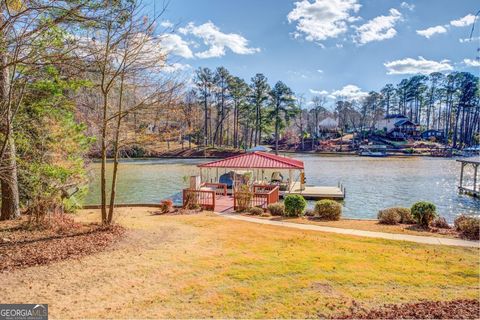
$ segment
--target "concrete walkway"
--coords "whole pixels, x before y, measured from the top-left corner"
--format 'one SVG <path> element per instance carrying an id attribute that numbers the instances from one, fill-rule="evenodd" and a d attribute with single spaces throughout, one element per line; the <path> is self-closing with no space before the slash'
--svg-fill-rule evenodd
<path id="1" fill-rule="evenodd" d="M 269 225 L 292 228 L 303 230 L 317 231 L 365 237 L 386 239 L 391 240 L 408 241 L 417 243 L 437 245 L 442 245 L 480 248 L 480 242 L 457 239 L 423 236 L 419 236 L 403 234 L 399 234 L 368 231 L 323 226 L 308 224 L 304 224 L 264 219 L 257 218 L 234 214 L 218 213 L 221 216 L 230 219 L 238 220 L 260 224 Z"/>

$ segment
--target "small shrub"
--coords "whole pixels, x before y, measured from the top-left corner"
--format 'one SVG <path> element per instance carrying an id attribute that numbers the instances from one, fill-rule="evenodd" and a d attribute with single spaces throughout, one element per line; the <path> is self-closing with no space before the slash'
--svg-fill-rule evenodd
<path id="1" fill-rule="evenodd" d="M 456 218 L 454 223 L 456 228 L 461 234 L 465 238 L 472 240 L 480 240 L 480 217 L 462 215 Z"/>
<path id="2" fill-rule="evenodd" d="M 283 203 L 277 203 L 279 202 L 268 205 L 268 210 L 272 216 L 284 216 L 285 214 L 285 207 Z"/>
<path id="3" fill-rule="evenodd" d="M 386 208 L 388 209 L 381 210 L 379 211 L 378 216 L 377 215 L 380 224 L 394 225 L 400 223 L 402 219 L 400 213 L 395 209 L 397 208 Z"/>
<path id="4" fill-rule="evenodd" d="M 307 203 L 303 196 L 299 195 L 287 195 L 285 198 L 284 202 L 285 208 L 285 214 L 288 216 L 299 216 L 303 215 L 303 213 L 307 205 Z"/>
<path id="5" fill-rule="evenodd" d="M 342 212 L 342 205 L 337 202 L 333 200 L 324 199 L 316 202 L 314 210 L 315 214 L 315 216 L 325 220 L 339 220 L 341 216 Z"/>
<path id="6" fill-rule="evenodd" d="M 404 207 L 392 207 L 392 208 L 387 208 L 379 211 L 378 216 L 377 217 L 379 220 L 382 220 L 382 217 L 383 217 L 384 222 L 380 221 L 379 222 L 383 224 L 396 224 L 396 223 L 412 224 L 415 223 L 415 221 L 412 216 L 409 208 L 404 208 Z M 394 217 L 397 215 L 399 216 L 399 220 Z M 392 221 L 392 223 L 388 223 L 387 220 L 389 220 Z M 394 220 L 398 220 L 396 223 L 393 223 Z M 394 212 L 394 213 L 391 213 L 391 212 Z M 387 214 L 386 212 L 388 212 Z"/>
<path id="7" fill-rule="evenodd" d="M 460 230 L 460 226 L 463 221 L 467 219 L 468 219 L 469 216 L 463 214 L 454 219 L 454 225 L 455 229 L 459 231 Z"/>
<path id="8" fill-rule="evenodd" d="M 167 199 L 160 202 L 160 212 L 164 214 L 167 213 L 169 213 L 173 208 L 173 201 L 169 199 Z"/>
<path id="9" fill-rule="evenodd" d="M 241 212 L 250 209 L 252 204 L 252 200 L 254 195 L 251 191 L 248 185 L 241 185 L 238 192 L 236 192 L 235 196 L 237 199 L 237 211 Z"/>
<path id="10" fill-rule="evenodd" d="M 434 204 L 429 202 L 423 201 L 414 204 L 411 209 L 411 213 L 414 218 L 419 225 L 425 228 L 428 228 L 431 222 L 437 217 L 436 208 Z"/>
<path id="11" fill-rule="evenodd" d="M 272 215 L 268 212 L 263 212 L 259 215 L 262 217 L 269 217 Z"/>
<path id="12" fill-rule="evenodd" d="M 438 217 L 434 219 L 432 223 L 432 226 L 438 228 L 449 229 L 451 228 L 444 217 Z"/>
<path id="13" fill-rule="evenodd" d="M 413 224 L 416 222 L 411 213 L 411 212 L 410 208 L 398 207 L 392 208 L 395 209 L 400 216 L 401 218 L 400 223 L 405 224 Z"/>
<path id="14" fill-rule="evenodd" d="M 200 207 L 200 206 L 197 202 L 197 198 L 195 194 L 195 193 L 188 192 L 185 194 L 184 203 L 184 208 L 190 210 L 199 209 Z"/>
<path id="15" fill-rule="evenodd" d="M 249 213 L 253 215 L 260 215 L 264 213 L 264 210 L 261 208 L 257 207 L 253 207 L 249 209 Z"/>

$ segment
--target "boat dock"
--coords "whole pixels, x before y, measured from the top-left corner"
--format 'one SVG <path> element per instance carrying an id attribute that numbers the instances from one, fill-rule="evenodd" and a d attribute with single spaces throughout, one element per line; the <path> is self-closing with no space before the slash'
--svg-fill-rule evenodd
<path id="1" fill-rule="evenodd" d="M 478 175 L 480 164 L 480 160 L 463 160 L 456 160 L 461 163 L 460 180 L 458 188 L 459 192 L 465 194 L 470 195 L 474 197 L 480 197 L 480 187 L 479 183 L 480 179 L 478 179 Z M 473 169 L 470 176 L 469 182 L 466 182 L 467 176 L 466 170 L 469 166 Z"/>
<path id="2" fill-rule="evenodd" d="M 289 194 L 295 194 L 302 195 L 305 199 L 310 200 L 332 199 L 335 200 L 342 200 L 345 198 L 346 192 L 345 188 L 340 184 L 337 186 L 305 186 L 302 191 L 300 187 L 300 183 L 296 182 L 293 186 L 291 192 L 285 191 L 280 191 L 280 197 L 284 198 L 283 197 Z"/>

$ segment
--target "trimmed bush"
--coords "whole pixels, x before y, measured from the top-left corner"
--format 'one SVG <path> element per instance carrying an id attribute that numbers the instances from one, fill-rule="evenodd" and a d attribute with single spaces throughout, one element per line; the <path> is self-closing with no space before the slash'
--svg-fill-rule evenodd
<path id="1" fill-rule="evenodd" d="M 414 204 L 411 209 L 411 213 L 414 218 L 419 225 L 425 228 L 428 228 L 431 222 L 438 216 L 436 212 L 436 206 L 432 203 L 424 201 L 422 201 Z"/>
<path id="2" fill-rule="evenodd" d="M 455 229 L 459 231 L 460 230 L 460 226 L 462 222 L 466 219 L 468 219 L 469 216 L 463 214 L 454 219 L 454 225 Z"/>
<path id="3" fill-rule="evenodd" d="M 465 238 L 472 240 L 480 240 L 480 217 L 461 215 L 455 219 L 454 223 L 456 228 L 461 234 Z"/>
<path id="4" fill-rule="evenodd" d="M 275 203 L 268 205 L 268 210 L 272 216 L 284 216 L 285 214 L 285 207 L 283 203 L 282 203 L 276 202 L 278 203 Z"/>
<path id="5" fill-rule="evenodd" d="M 379 211 L 377 218 L 380 220 L 382 220 L 381 216 L 384 216 L 384 222 L 380 221 L 379 222 L 383 224 L 394 224 L 398 223 L 411 224 L 415 223 L 415 221 L 412 216 L 409 208 L 399 207 L 394 207 L 390 208 L 387 208 Z M 399 218 L 399 220 L 394 218 L 397 214 Z M 387 219 L 388 220 L 392 221 L 392 223 L 387 223 Z M 393 223 L 394 220 L 398 220 L 396 223 Z M 390 212 L 395 212 L 395 214 L 394 214 Z M 388 212 L 389 213 L 384 213 L 384 212 Z"/>
<path id="6" fill-rule="evenodd" d="M 396 208 L 388 208 L 379 211 L 377 216 L 380 224 L 393 225 L 399 224 L 401 222 L 402 218 L 399 212 Z"/>
<path id="7" fill-rule="evenodd" d="M 257 207 L 253 207 L 249 209 L 249 213 L 253 215 L 260 215 L 264 213 L 264 210 L 261 208 Z"/>
<path id="8" fill-rule="evenodd" d="M 288 216 L 301 216 L 305 210 L 307 203 L 303 196 L 299 195 L 287 195 L 285 198 L 284 202 L 285 208 L 285 214 Z"/>
<path id="9" fill-rule="evenodd" d="M 400 216 L 401 217 L 401 221 L 399 221 L 403 224 L 413 224 L 416 222 L 411 213 L 411 212 L 410 208 L 398 207 L 396 207 L 392 209 L 395 209 Z"/>
<path id="10" fill-rule="evenodd" d="M 315 214 L 315 216 L 321 219 L 328 220 L 339 220 L 341 216 L 342 212 L 342 205 L 337 202 L 333 200 L 324 199 L 316 202 L 314 210 Z"/>
<path id="11" fill-rule="evenodd" d="M 450 229 L 451 227 L 448 223 L 444 217 L 438 217 L 434 219 L 432 223 L 432 226 L 437 228 Z"/>

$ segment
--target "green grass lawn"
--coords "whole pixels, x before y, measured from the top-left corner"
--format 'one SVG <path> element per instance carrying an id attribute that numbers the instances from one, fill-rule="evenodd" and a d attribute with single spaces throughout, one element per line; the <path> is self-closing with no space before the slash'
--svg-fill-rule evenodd
<path id="1" fill-rule="evenodd" d="M 427 245 L 347 236 L 309 231 L 303 231 L 230 220 L 207 214 L 195 216 L 152 216 L 149 209 L 118 209 L 119 221 L 130 229 L 127 237 L 113 250 L 76 260 L 65 261 L 48 266 L 30 268 L 2 275 L 0 294 L 3 302 L 48 303 L 51 316 L 58 318 L 103 317 L 126 318 L 182 318 L 197 317 L 276 318 L 280 317 L 299 318 L 334 315 L 347 310 L 353 303 L 369 309 L 387 303 L 398 303 L 425 300 L 449 300 L 463 298 L 479 298 L 479 250 L 475 249 Z M 87 209 L 78 217 L 83 220 L 99 219 L 99 213 Z"/>

